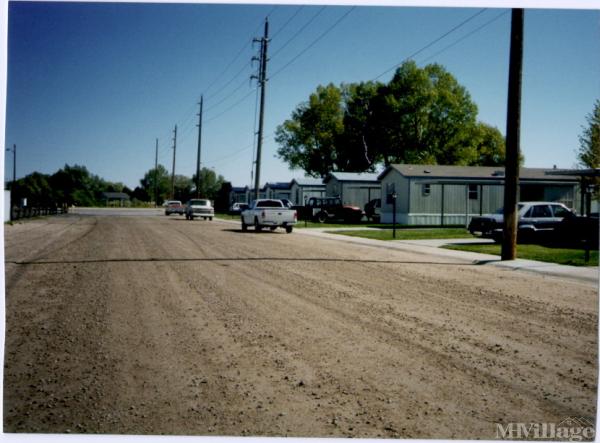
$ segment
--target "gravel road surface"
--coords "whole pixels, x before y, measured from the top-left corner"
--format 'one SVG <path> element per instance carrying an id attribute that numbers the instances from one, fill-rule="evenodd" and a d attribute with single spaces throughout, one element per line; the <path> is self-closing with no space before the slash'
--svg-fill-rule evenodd
<path id="1" fill-rule="evenodd" d="M 4 379 L 4 432 L 299 436 L 309 437 L 497 438 L 497 423 L 560 422 L 568 417 L 596 416 L 598 299 L 596 286 L 510 270 L 458 263 L 446 258 L 362 246 L 281 231 L 243 234 L 236 225 L 164 216 L 128 217 L 69 215 L 5 225 L 6 307 L 6 337 Z"/>

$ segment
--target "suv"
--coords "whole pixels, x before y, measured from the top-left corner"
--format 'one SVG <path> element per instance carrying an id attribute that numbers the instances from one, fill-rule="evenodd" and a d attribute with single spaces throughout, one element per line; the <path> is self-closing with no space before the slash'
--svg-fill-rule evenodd
<path id="1" fill-rule="evenodd" d="M 575 216 L 574 212 L 561 203 L 551 202 L 523 202 L 518 204 L 518 237 L 520 241 L 527 241 L 538 240 L 553 233 L 554 229 L 561 223 L 564 218 L 569 218 Z M 473 217 L 470 222 L 468 228 L 469 232 L 473 235 L 479 235 L 485 238 L 491 238 L 498 242 L 502 241 L 503 233 L 503 210 L 501 207 L 495 214 Z"/>
<path id="2" fill-rule="evenodd" d="M 316 222 L 323 223 L 328 220 L 342 220 L 347 223 L 356 223 L 360 222 L 363 216 L 363 212 L 359 207 L 347 205 L 344 205 L 339 197 L 327 197 L 323 198 L 311 197 L 308 201 L 305 207 L 305 215 L 309 218 Z"/>
<path id="3" fill-rule="evenodd" d="M 186 204 L 185 211 L 186 219 L 193 220 L 195 216 L 201 217 L 205 220 L 207 219 L 212 220 L 214 214 L 214 210 L 209 199 L 192 199 Z"/>

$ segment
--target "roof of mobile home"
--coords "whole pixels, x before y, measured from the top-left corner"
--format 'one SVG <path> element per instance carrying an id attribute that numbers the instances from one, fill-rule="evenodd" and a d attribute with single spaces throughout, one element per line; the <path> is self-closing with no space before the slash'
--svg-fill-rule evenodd
<path id="1" fill-rule="evenodd" d="M 412 178 L 426 178 L 430 177 L 440 179 L 466 179 L 489 180 L 504 180 L 504 168 L 501 166 L 486 167 L 482 166 L 463 166 L 429 165 L 393 164 L 385 169 L 377 178 L 381 181 L 391 170 L 396 170 L 405 177 Z M 549 175 L 554 170 L 551 168 L 520 168 L 519 176 L 521 180 L 577 182 L 577 179 L 572 176 L 566 176 Z"/>

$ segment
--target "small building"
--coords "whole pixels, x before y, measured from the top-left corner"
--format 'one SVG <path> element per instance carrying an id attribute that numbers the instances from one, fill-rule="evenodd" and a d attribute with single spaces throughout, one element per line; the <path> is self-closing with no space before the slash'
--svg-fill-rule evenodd
<path id="1" fill-rule="evenodd" d="M 230 207 L 234 203 L 249 203 L 249 187 L 247 186 L 241 187 L 237 187 L 233 186 L 230 191 L 229 204 Z"/>
<path id="2" fill-rule="evenodd" d="M 290 200 L 297 205 L 305 205 L 309 198 L 314 197 L 324 197 L 326 193 L 326 186 L 320 178 L 294 178 L 290 183 L 290 193 L 291 197 Z"/>
<path id="3" fill-rule="evenodd" d="M 343 204 L 354 205 L 363 208 L 365 204 L 374 199 L 381 198 L 381 186 L 378 173 L 360 173 L 338 172 L 332 172 L 327 175 L 323 181 L 326 186 L 326 196 L 331 197 L 340 197 Z"/>
<path id="4" fill-rule="evenodd" d="M 266 198 L 271 199 L 284 199 L 291 200 L 291 182 L 276 182 L 274 183 L 266 183 L 264 187 L 265 191 Z"/>
<path id="5" fill-rule="evenodd" d="M 102 197 L 106 204 L 106 206 L 118 206 L 122 207 L 125 206 L 129 206 L 130 201 L 130 197 L 128 194 L 121 192 L 103 192 Z"/>
<path id="6" fill-rule="evenodd" d="M 496 167 L 421 165 L 395 164 L 386 168 L 379 176 L 382 197 L 381 214 L 381 223 L 393 223 L 393 201 L 390 196 L 396 193 L 396 223 L 408 225 L 466 225 L 472 216 L 493 212 L 503 206 L 504 190 L 504 168 Z M 518 201 L 551 201 L 564 203 L 568 207 L 580 210 L 578 206 L 578 180 L 572 177 L 547 175 L 552 169 L 528 168 L 520 168 Z"/>

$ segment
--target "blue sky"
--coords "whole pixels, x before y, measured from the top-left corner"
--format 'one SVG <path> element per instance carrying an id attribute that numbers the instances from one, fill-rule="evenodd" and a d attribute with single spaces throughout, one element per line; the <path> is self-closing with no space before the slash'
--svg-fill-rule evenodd
<path id="1" fill-rule="evenodd" d="M 274 155 L 277 148 L 272 132 L 321 84 L 372 80 L 482 9 L 476 8 L 357 7 L 331 28 L 352 6 L 184 4 L 60 3 L 9 3 L 8 10 L 8 46 L 6 128 L 5 145 L 17 144 L 17 177 L 21 177 L 33 171 L 52 173 L 66 164 L 84 164 L 93 174 L 134 187 L 154 163 L 155 138 L 159 138 L 159 162 L 171 171 L 173 126 L 178 125 L 176 173 L 192 175 L 196 168 L 198 98 L 204 94 L 204 118 L 202 142 L 202 165 L 212 167 L 235 185 L 250 184 L 256 96 L 249 78 L 255 70 L 249 62 L 259 49 L 250 40 L 261 36 L 265 17 L 269 13 L 270 42 L 261 182 L 289 180 L 303 175 L 303 171 L 292 171 Z M 581 128 L 600 93 L 600 10 L 528 10 L 525 16 L 525 47 L 523 77 L 523 106 L 521 144 L 527 167 L 573 167 Z M 466 87 L 479 109 L 479 119 L 505 132 L 510 20 L 509 10 L 489 8 L 414 58 L 420 66 L 435 62 L 442 64 Z M 12 153 L 5 154 L 5 177 L 12 180 Z M 329 32 L 308 50 L 304 50 L 329 28 Z M 390 80 L 393 70 L 378 79 Z"/>

